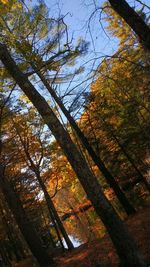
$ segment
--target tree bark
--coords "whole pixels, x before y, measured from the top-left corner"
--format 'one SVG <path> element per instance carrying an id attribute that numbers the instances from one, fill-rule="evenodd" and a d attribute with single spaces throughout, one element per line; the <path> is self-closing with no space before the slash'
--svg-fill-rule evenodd
<path id="1" fill-rule="evenodd" d="M 149 27 L 140 16 L 139 14 L 135 12 L 133 8 L 130 7 L 128 3 L 124 0 L 108 0 L 110 4 L 114 10 L 116 12 L 120 15 L 133 30 L 137 35 L 139 38 L 139 40 L 146 49 L 150 51 L 150 29 Z"/>
<path id="2" fill-rule="evenodd" d="M 125 225 L 121 220 L 103 193 L 101 187 L 96 178 L 91 171 L 88 166 L 84 158 L 80 153 L 68 134 L 63 127 L 56 116 L 53 111 L 45 100 L 38 92 L 27 78 L 21 71 L 11 56 L 5 45 L 1 44 L 0 47 L 0 58 L 2 62 L 7 70 L 17 83 L 29 99 L 39 112 L 42 117 L 44 121 L 52 132 L 58 142 L 60 146 L 64 152 L 81 183 L 96 212 L 103 222 L 106 227 L 109 234 L 113 242 L 119 256 L 122 264 L 127 267 L 145 267 L 146 264 L 129 232 L 128 231 Z"/>
<path id="3" fill-rule="evenodd" d="M 19 198 L 14 191 L 14 190 L 6 178 L 3 174 L 3 167 L 0 166 L 0 186 L 7 202 L 9 207 L 12 212 L 21 231 L 33 255 L 41 265 L 53 264 L 53 262 L 52 258 L 51 258 L 43 247 L 41 242 L 31 223 L 27 217 L 25 212 L 22 206 L 22 204 Z"/>

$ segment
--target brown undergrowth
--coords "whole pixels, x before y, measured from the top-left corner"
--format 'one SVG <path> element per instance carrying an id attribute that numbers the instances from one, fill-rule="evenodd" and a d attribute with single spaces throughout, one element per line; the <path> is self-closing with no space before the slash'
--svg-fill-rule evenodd
<path id="1" fill-rule="evenodd" d="M 59 257 L 57 260 L 59 267 L 78 267 L 80 263 L 80 267 L 115 267 L 118 265 L 119 261 L 112 243 L 107 233 L 102 239 L 93 241 L 89 243 L 82 245 L 71 252 L 66 253 L 66 255 Z M 129 230 L 132 235 L 135 239 L 137 243 L 139 248 L 146 258 L 150 258 L 150 208 L 146 208 L 141 210 L 134 215 L 129 217 L 126 221 Z"/>
<path id="2" fill-rule="evenodd" d="M 67 252 L 64 254 L 55 258 L 56 264 L 57 262 L 58 267 L 114 267 L 118 267 L 119 261 L 112 243 L 107 233 L 102 239 L 97 240 L 84 244 L 70 252 Z M 126 221 L 129 230 L 132 235 L 135 239 L 137 243 L 139 248 L 143 254 L 147 259 L 150 259 L 150 252 L 149 254 L 150 248 L 150 208 L 147 207 L 139 211 L 134 215 L 129 217 Z M 23 263 L 12 265 L 18 267 L 31 267 L 35 265 L 28 258 L 27 261 L 21 262 Z"/>

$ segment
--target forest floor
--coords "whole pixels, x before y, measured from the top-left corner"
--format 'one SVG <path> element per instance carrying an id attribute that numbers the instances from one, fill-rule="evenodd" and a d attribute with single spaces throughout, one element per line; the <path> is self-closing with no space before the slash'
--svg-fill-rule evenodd
<path id="1" fill-rule="evenodd" d="M 107 233 L 102 239 L 97 240 L 84 244 L 70 252 L 67 252 L 60 256 L 56 257 L 56 262 L 58 263 L 58 267 L 79 267 L 77 266 L 84 267 L 115 267 L 119 266 L 119 262 L 114 247 Z M 143 254 L 147 259 L 150 259 L 150 208 L 147 207 L 139 211 L 134 215 L 129 217 L 126 221 L 129 231 L 135 239 L 137 243 L 139 248 Z M 22 263 L 13 265 L 16 267 L 29 267 L 35 266 L 31 262 L 27 261 Z"/>

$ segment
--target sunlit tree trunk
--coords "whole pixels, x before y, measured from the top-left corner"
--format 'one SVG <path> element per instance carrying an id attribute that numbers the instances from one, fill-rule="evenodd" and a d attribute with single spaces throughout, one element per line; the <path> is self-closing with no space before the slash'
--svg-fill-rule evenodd
<path id="1" fill-rule="evenodd" d="M 3 193 L 7 202 L 8 206 L 13 214 L 16 221 L 31 251 L 34 256 L 41 265 L 50 264 L 54 263 L 53 262 L 52 258 L 48 255 L 46 251 L 43 247 L 41 242 L 35 231 L 34 226 L 33 228 L 32 224 L 27 217 L 25 212 L 22 206 L 22 204 L 19 198 L 13 188 L 10 184 L 5 176 L 4 177 L 3 171 L 3 167 L 0 166 L 0 186 Z"/>
<path id="2" fill-rule="evenodd" d="M 133 30 L 137 35 L 139 37 L 139 41 L 141 42 L 144 47 L 150 51 L 150 29 L 149 27 L 140 16 L 139 14 L 135 12 L 133 8 L 130 7 L 128 3 L 124 0 L 108 0 L 112 7 L 126 22 Z"/>
<path id="3" fill-rule="evenodd" d="M 4 65 L 7 70 L 17 83 L 25 94 L 36 108 L 51 131 L 55 137 L 60 146 L 64 152 L 81 183 L 96 212 L 103 222 L 106 227 L 109 234 L 113 242 L 121 261 L 122 266 L 131 267 L 145 267 L 146 265 L 134 241 L 128 231 L 125 225 L 121 220 L 103 193 L 101 187 L 98 182 L 96 178 L 91 171 L 88 166 L 84 158 L 80 153 L 71 139 L 69 135 L 62 126 L 53 111 L 45 100 L 38 92 L 35 88 L 29 81 L 26 76 L 22 73 L 11 56 L 7 49 L 5 45 L 0 45 L 0 58 Z"/>

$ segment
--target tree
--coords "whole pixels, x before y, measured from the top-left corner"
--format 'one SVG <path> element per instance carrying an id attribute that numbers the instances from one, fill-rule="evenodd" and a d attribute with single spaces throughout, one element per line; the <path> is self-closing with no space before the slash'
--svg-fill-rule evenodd
<path id="1" fill-rule="evenodd" d="M 68 120 L 70 124 L 77 134 L 79 138 L 98 167 L 106 179 L 107 183 L 112 187 L 114 191 L 122 205 L 128 215 L 133 214 L 135 211 L 134 207 L 130 203 L 121 189 L 113 176 L 109 171 L 102 160 L 98 156 L 90 145 L 87 138 L 84 135 L 73 118 L 65 107 L 62 101 L 57 95 L 55 91 L 48 81 L 42 73 L 43 71 L 47 73 L 51 70 L 54 70 L 54 66 L 57 66 L 58 69 L 62 67 L 67 58 L 70 63 L 71 59 L 82 53 L 76 48 L 73 52 L 69 47 L 69 50 L 65 50 L 59 51 L 54 56 L 50 57 L 48 61 L 44 63 L 42 58 L 39 53 L 36 53 L 34 45 L 29 42 L 25 37 L 20 36 L 21 41 L 15 41 L 16 46 L 16 50 L 22 55 L 31 66 L 33 70 L 30 72 L 38 75 L 44 85 L 56 102 Z M 50 45 L 56 46 L 58 43 L 54 42 Z M 59 59 L 60 55 L 63 56 L 61 59 Z M 34 39 L 32 43 L 36 42 Z M 14 36 L 12 33 L 12 39 Z M 57 79 L 55 76 L 54 80 Z M 65 55 L 66 51 L 68 53 Z M 58 34 L 60 34 L 59 32 L 58 30 Z"/>
<path id="2" fill-rule="evenodd" d="M 79 139 L 88 152 L 92 159 L 98 167 L 100 171 L 101 171 L 107 182 L 113 189 L 115 193 L 118 198 L 124 209 L 128 215 L 132 214 L 136 211 L 134 209 L 128 200 L 125 195 L 120 188 L 118 184 L 113 176 L 109 171 L 103 162 L 100 157 L 98 157 L 92 147 L 89 143 L 87 138 L 86 137 L 80 129 L 75 121 L 63 104 L 61 100 L 57 95 L 50 84 L 48 82 L 40 72 L 41 71 L 38 71 L 36 67 L 33 66 L 33 63 L 32 65 L 35 71 L 38 75 L 41 80 L 50 93 L 68 120 L 72 128 L 73 128 Z"/>
<path id="3" fill-rule="evenodd" d="M 22 206 L 21 202 L 18 197 L 15 193 L 12 187 L 9 183 L 4 173 L 4 168 L 1 163 L 0 169 L 0 173 L 1 177 L 0 181 L 0 185 L 9 207 L 13 214 L 25 239 L 31 251 L 40 264 L 52 264 L 53 260 L 49 256 L 45 250 L 42 246 L 41 242 L 36 233 L 32 225 L 28 219 L 26 215 Z"/>
<path id="4" fill-rule="evenodd" d="M 135 12 L 133 8 L 130 7 L 128 3 L 124 0 L 118 0 L 120 1 L 114 0 L 109 0 L 109 2 L 112 7 L 127 23 L 133 30 L 137 35 L 139 38 L 139 40 L 146 49 L 150 51 L 150 29 L 149 27 L 140 16 L 139 14 Z"/>
<path id="5" fill-rule="evenodd" d="M 18 67 L 4 44 L 0 44 L 0 58 L 5 67 L 16 82 L 37 109 L 44 121 L 52 132 L 68 159 L 71 165 L 78 177 L 88 197 L 91 201 L 95 209 L 95 210 L 102 220 L 107 229 L 114 244 L 123 266 L 132 266 L 141 267 L 146 265 L 137 248 L 135 243 L 128 232 L 128 231 L 124 224 L 118 216 L 104 195 L 98 182 L 96 178 L 92 173 L 87 165 L 85 160 L 76 147 L 72 141 L 68 133 L 64 129 L 50 107 L 45 100 L 37 91 L 27 78 L 21 71 Z"/>
<path id="6" fill-rule="evenodd" d="M 17 261 L 23 260 L 26 257 L 27 253 L 25 245 L 22 238 L 21 237 L 20 232 L 11 212 L 10 211 L 4 199 L 2 192 L 1 191 L 0 210 L 0 245 L 1 243 L 0 250 L 0 254 L 4 263 L 5 264 L 9 266 L 11 265 L 11 262 L 14 257 Z"/>
<path id="7" fill-rule="evenodd" d="M 117 38 L 119 42 L 118 49 L 112 56 L 106 56 L 98 68 L 96 81 L 91 85 L 91 94 L 87 98 L 86 111 L 83 120 L 83 128 L 91 141 L 93 137 L 89 128 L 88 118 L 92 123 L 99 148 L 99 152 L 102 158 L 122 184 L 129 179 L 134 179 L 131 184 L 135 185 L 139 182 L 143 182 L 148 190 L 149 192 L 149 185 L 145 176 L 148 169 L 146 162 L 147 158 L 146 148 L 149 147 L 149 125 L 147 121 L 150 113 L 149 98 L 148 94 L 149 90 L 149 55 L 137 44 L 137 40 L 134 35 L 130 30 L 130 28 L 110 6 L 105 5 L 104 11 L 105 15 L 104 18 L 107 23 L 107 29 L 113 38 Z"/>
<path id="8" fill-rule="evenodd" d="M 3 124 L 5 120 L 5 124 L 8 123 L 8 114 L 9 108 L 5 104 L 9 101 L 10 95 L 4 100 L 1 99 L 0 114 L 0 162 L 1 160 L 0 167 L 0 187 L 8 206 L 12 213 L 18 225 L 21 232 L 31 251 L 34 256 L 38 261 L 41 264 L 53 264 L 53 259 L 48 254 L 42 244 L 42 243 L 33 226 L 25 211 L 19 196 L 14 189 L 12 181 L 10 182 L 8 176 L 9 178 L 9 171 L 12 172 L 12 170 L 10 166 L 11 164 L 11 160 L 12 154 L 14 157 L 14 155 L 13 151 L 9 152 L 11 154 L 3 154 L 4 145 L 5 139 L 6 137 L 8 144 L 8 138 L 7 134 L 4 133 Z M 5 171 L 7 170 L 5 169 L 10 169 L 10 170 Z"/>
<path id="9" fill-rule="evenodd" d="M 57 233 L 60 242 L 62 246 L 63 247 L 64 247 L 59 233 L 59 229 L 68 247 L 68 249 L 73 249 L 73 245 L 67 234 L 67 233 L 59 216 L 51 198 L 47 190 L 46 186 L 44 182 L 41 174 L 41 170 L 42 166 L 41 167 L 41 162 L 44 161 L 44 149 L 42 145 L 42 141 L 39 135 L 39 137 L 34 136 L 31 131 L 31 129 L 28 130 L 30 131 L 25 131 L 26 133 L 26 137 L 23 131 L 26 126 L 27 128 L 26 122 L 25 121 L 21 131 L 19 130 L 19 126 L 17 122 L 16 124 L 14 119 L 13 118 L 13 123 L 18 136 L 23 150 L 25 154 L 25 157 L 29 166 L 29 167 L 35 175 L 37 179 L 44 194 L 44 195 L 49 212 L 51 218 Z M 34 160 L 34 156 L 38 154 L 38 149 L 31 151 L 31 146 L 33 150 L 34 143 L 36 145 L 34 146 L 39 146 L 41 151 L 38 156 L 38 159 Z M 21 119 L 20 118 L 19 123 L 20 124 L 21 123 Z M 32 119 L 32 124 L 34 123 Z M 22 137 L 25 136 L 25 139 Z M 37 125 L 37 121 L 36 119 L 36 123 Z"/>

